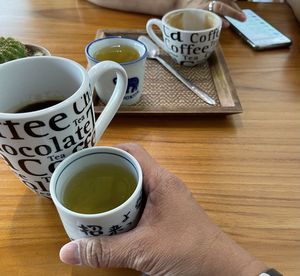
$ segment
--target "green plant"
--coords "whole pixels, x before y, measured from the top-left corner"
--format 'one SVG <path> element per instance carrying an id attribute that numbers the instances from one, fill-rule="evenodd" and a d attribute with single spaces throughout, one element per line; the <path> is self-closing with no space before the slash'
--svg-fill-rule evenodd
<path id="1" fill-rule="evenodd" d="M 12 60 L 25 57 L 27 56 L 27 52 L 26 47 L 22 43 L 18 41 L 13 38 L 9 37 L 8 38 L 0 37 L 0 64 Z"/>

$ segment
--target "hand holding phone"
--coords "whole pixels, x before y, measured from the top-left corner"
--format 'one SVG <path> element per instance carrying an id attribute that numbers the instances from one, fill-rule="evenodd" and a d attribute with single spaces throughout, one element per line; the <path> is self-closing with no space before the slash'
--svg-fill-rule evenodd
<path id="1" fill-rule="evenodd" d="M 259 16 L 250 9 L 244 9 L 243 11 L 247 17 L 247 19 L 245 22 L 241 22 L 227 16 L 224 17 L 230 22 L 232 27 L 252 48 L 256 50 L 261 50 L 280 47 L 286 47 L 290 46 L 292 42 L 291 39 L 286 36 L 279 31 Z"/>

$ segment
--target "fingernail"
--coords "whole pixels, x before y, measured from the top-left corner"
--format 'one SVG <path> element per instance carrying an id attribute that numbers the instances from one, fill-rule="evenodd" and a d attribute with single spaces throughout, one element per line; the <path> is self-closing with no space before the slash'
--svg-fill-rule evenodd
<path id="1" fill-rule="evenodd" d="M 79 247 L 77 243 L 75 242 L 71 242 L 66 244 L 61 248 L 60 253 L 59 255 L 62 262 L 69 264 L 76 265 L 80 265 L 81 263 L 79 251 Z"/>

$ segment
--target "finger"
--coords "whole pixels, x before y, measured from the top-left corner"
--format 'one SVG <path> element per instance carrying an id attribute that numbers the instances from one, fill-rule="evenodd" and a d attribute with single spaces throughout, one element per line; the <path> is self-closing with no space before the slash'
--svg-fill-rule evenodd
<path id="1" fill-rule="evenodd" d="M 231 2 L 231 4 L 230 5 L 237 10 L 244 14 L 242 10 L 238 5 L 236 2 Z"/>
<path id="2" fill-rule="evenodd" d="M 135 157 L 142 167 L 144 169 L 148 169 L 152 167 L 153 166 L 159 166 L 159 165 L 155 159 L 140 145 L 132 143 L 128 143 L 124 144 L 120 144 L 115 146 L 126 151 Z"/>
<path id="3" fill-rule="evenodd" d="M 244 21 L 246 20 L 246 16 L 241 12 L 230 6 L 222 2 L 217 1 L 214 5 L 214 12 L 218 14 L 223 16 L 227 16 L 231 17 L 240 21 Z"/>
<path id="4" fill-rule="evenodd" d="M 155 159 L 151 157 L 149 153 L 141 146 L 137 144 L 129 143 L 125 144 L 122 144 L 115 146 L 126 151 L 135 157 L 141 166 L 143 174 L 143 186 L 146 193 L 147 194 L 148 194 L 156 189 L 158 184 L 162 184 L 158 180 L 158 178 L 162 175 L 164 170 L 158 163 Z"/>
<path id="5" fill-rule="evenodd" d="M 222 26 L 223 28 L 227 28 L 231 25 L 230 24 L 226 19 L 222 18 Z"/>
<path id="6" fill-rule="evenodd" d="M 228 5 L 233 7 L 235 9 L 240 12 L 242 12 L 241 8 L 240 8 L 236 2 L 237 1 L 229 0 L 219 0 L 219 1 L 224 3 Z"/>
<path id="7" fill-rule="evenodd" d="M 107 236 L 103 237 L 88 238 L 76 240 L 66 244 L 60 249 L 60 259 L 65 263 L 75 265 L 84 265 L 92 267 L 101 267 L 105 268 L 118 267 L 123 267 L 135 269 L 143 272 L 143 269 L 145 256 L 145 246 L 151 248 L 151 244 L 147 244 L 147 238 L 141 239 L 137 231 L 132 230 L 132 231 L 122 234 L 116 235 L 112 237 Z"/>

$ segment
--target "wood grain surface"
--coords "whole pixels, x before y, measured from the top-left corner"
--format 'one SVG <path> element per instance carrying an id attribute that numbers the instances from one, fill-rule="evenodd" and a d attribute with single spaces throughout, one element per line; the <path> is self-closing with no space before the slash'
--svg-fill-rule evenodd
<path id="1" fill-rule="evenodd" d="M 232 30 L 222 30 L 221 41 L 224 55 L 243 108 L 243 113 L 229 116 L 165 116 L 119 115 L 113 119 L 99 145 L 111 145 L 127 142 L 140 143 L 164 166 L 183 180 L 212 219 L 235 240 L 271 267 L 275 267 L 286 275 L 297 276 L 300 271 L 300 84 L 300 26 L 289 7 L 281 3 L 252 3 L 242 2 L 240 6 L 252 9 L 294 40 L 290 49 L 280 49 L 261 52 L 252 51 Z M 1 160 L 0 168 L 0 275 L 140 275 L 135 271 L 119 269 L 94 269 L 68 266 L 60 262 L 58 255 L 60 247 L 68 241 L 53 204 L 50 200 L 38 197 L 26 188 Z M 13 36 L 25 42 L 39 44 L 49 49 L 52 54 L 72 59 L 86 66 L 84 51 L 85 45 L 94 39 L 97 29 L 126 28 L 144 28 L 147 21 L 151 16 L 114 11 L 100 8 L 85 1 L 67 0 L 44 0 L 11 1 L 0 0 L 0 35 Z"/>

